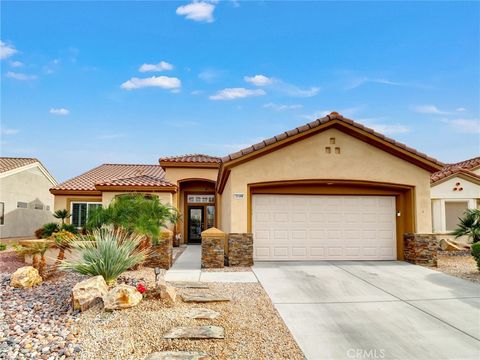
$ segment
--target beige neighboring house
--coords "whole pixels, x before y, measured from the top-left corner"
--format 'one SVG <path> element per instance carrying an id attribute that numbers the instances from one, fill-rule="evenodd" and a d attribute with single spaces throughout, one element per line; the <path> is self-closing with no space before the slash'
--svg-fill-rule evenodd
<path id="1" fill-rule="evenodd" d="M 440 171 L 432 174 L 431 181 L 432 215 L 433 229 L 434 233 L 441 234 L 448 238 L 452 236 L 446 236 L 456 228 L 459 219 L 467 209 L 471 209 L 480 208 L 480 157 L 479 157 L 453 164 L 450 164 Z"/>
<path id="2" fill-rule="evenodd" d="M 56 181 L 43 165 L 36 158 L 22 158 L 0 157 L 0 238 L 25 237 L 30 237 L 34 236 L 34 231 L 46 223 L 51 222 L 56 220 L 52 214 L 54 199 L 48 188 L 58 185 Z"/>
<path id="3" fill-rule="evenodd" d="M 93 207 L 109 204 L 117 195 L 128 192 L 139 192 L 156 195 L 165 203 L 175 205 L 183 214 L 183 221 L 175 230 L 182 235 L 183 242 L 189 244 L 200 243 L 200 232 L 213 226 L 227 233 L 253 233 L 254 260 L 382 260 L 403 259 L 403 233 L 431 233 L 432 227 L 430 189 L 430 175 L 444 168 L 442 163 L 337 113 L 332 114 L 273 137 L 222 158 L 199 154 L 160 158 L 158 165 L 144 165 L 104 164 L 51 189 L 55 197 L 55 209 L 68 208 L 72 213 L 72 223 L 81 227 Z"/>

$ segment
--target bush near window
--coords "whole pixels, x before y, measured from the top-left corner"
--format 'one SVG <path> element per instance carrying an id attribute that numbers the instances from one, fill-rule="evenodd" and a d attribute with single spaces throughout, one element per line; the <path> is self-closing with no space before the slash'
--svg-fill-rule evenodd
<path id="1" fill-rule="evenodd" d="M 139 248 L 138 245 L 143 236 L 131 233 L 121 228 L 107 227 L 106 226 L 93 230 L 92 235 L 77 235 L 76 239 L 81 241 L 76 241 L 71 244 L 72 249 L 75 249 L 80 255 L 73 260 L 63 260 L 59 268 L 90 276 L 95 276 L 102 275 L 106 282 L 110 285 L 115 283 L 117 278 L 125 271 L 143 262 L 146 256 L 146 251 Z"/>
<path id="2" fill-rule="evenodd" d="M 59 224 L 55 223 L 48 223 L 44 225 L 43 226 L 43 227 L 35 231 L 35 235 L 38 239 L 47 238 L 51 236 L 54 232 L 58 232 L 60 229 Z"/>
<path id="3" fill-rule="evenodd" d="M 61 227 L 61 231 L 66 231 L 73 234 L 77 234 L 78 233 L 78 229 L 72 224 L 67 224 L 63 223 Z"/>
<path id="4" fill-rule="evenodd" d="M 473 256 L 477 263 L 477 267 L 480 272 L 480 242 L 478 242 L 473 244 L 472 243 L 471 252 L 472 256 Z"/>
<path id="5" fill-rule="evenodd" d="M 0 243 L 0 251 L 2 251 L 6 250 L 7 246 L 6 244 L 2 243 Z"/>
<path id="6" fill-rule="evenodd" d="M 457 238 L 463 236 L 467 236 L 472 243 L 480 242 L 480 209 L 470 209 L 464 212 L 463 218 L 459 218 L 459 222 L 456 229 L 451 233 Z"/>
<path id="7" fill-rule="evenodd" d="M 146 197 L 141 194 L 128 194 L 116 198 L 108 207 L 100 207 L 94 210 L 90 213 L 86 223 L 86 229 L 89 231 L 99 228 L 104 225 L 112 225 L 116 228 L 122 228 L 130 233 L 135 233 L 147 236 L 154 245 L 158 243 L 161 228 L 166 227 L 169 223 L 174 224 L 179 220 L 179 214 L 175 207 L 168 205 L 163 205 L 157 197 Z"/>

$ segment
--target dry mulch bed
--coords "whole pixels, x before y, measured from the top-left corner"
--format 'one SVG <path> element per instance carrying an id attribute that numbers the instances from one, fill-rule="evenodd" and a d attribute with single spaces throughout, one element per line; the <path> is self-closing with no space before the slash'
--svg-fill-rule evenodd
<path id="1" fill-rule="evenodd" d="M 160 300 L 144 300 L 134 308 L 105 314 L 100 308 L 94 308 L 82 314 L 77 324 L 79 331 L 78 340 L 82 347 L 79 359 L 144 359 L 148 354 L 158 351 L 205 351 L 214 359 L 304 359 L 303 355 L 288 329 L 279 316 L 260 284 L 242 284 L 210 283 L 210 290 L 190 289 L 179 289 L 177 293 L 210 292 L 230 297 L 232 301 L 227 303 L 187 304 L 178 299 L 174 307 L 169 307 Z M 177 326 L 194 326 L 198 325 L 211 325 L 225 327 L 225 340 L 167 340 L 162 338 L 166 332 Z M 186 318 L 187 310 L 195 307 L 207 308 L 220 312 L 220 316 L 213 320 L 198 320 Z"/>
<path id="2" fill-rule="evenodd" d="M 454 276 L 480 284 L 480 271 L 478 270 L 476 262 L 472 256 L 467 254 L 461 253 L 463 254 L 455 255 L 438 254 L 438 263 L 437 267 L 430 267 L 431 269 L 443 272 L 448 274 Z"/>

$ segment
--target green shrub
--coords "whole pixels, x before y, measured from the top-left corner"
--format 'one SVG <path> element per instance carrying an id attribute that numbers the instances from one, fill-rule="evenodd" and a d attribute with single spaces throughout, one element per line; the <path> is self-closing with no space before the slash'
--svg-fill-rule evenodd
<path id="1" fill-rule="evenodd" d="M 464 214 L 462 218 L 459 218 L 459 223 L 456 229 L 451 233 L 457 238 L 462 236 L 466 236 L 474 243 L 480 242 L 480 209 L 468 209 Z"/>
<path id="2" fill-rule="evenodd" d="M 77 234 L 78 233 L 78 229 L 72 224 L 64 224 L 66 223 L 62 224 L 60 230 L 63 231 L 67 231 L 73 234 Z"/>
<path id="3" fill-rule="evenodd" d="M 146 197 L 140 194 L 129 194 L 118 197 L 107 207 L 100 207 L 91 212 L 87 220 L 86 226 L 87 230 L 91 230 L 99 228 L 103 225 L 112 225 L 115 227 L 120 227 L 131 233 L 135 233 L 147 236 L 155 244 L 159 238 L 160 228 L 168 225 L 169 223 L 174 224 L 179 220 L 178 212 L 174 207 L 162 204 L 157 197 Z"/>
<path id="4" fill-rule="evenodd" d="M 2 251 L 6 250 L 7 246 L 6 244 L 2 243 L 0 243 L 0 251 Z"/>
<path id="5" fill-rule="evenodd" d="M 60 229 L 58 224 L 56 223 L 48 223 L 43 226 L 42 237 L 43 238 L 47 238 L 51 236 L 54 232 L 58 232 Z"/>
<path id="6" fill-rule="evenodd" d="M 477 263 L 477 267 L 480 272 L 480 242 L 478 242 L 471 245 L 471 255 L 473 256 Z"/>
<path id="7" fill-rule="evenodd" d="M 91 235 L 87 235 L 85 239 L 83 235 L 78 235 L 77 239 L 85 241 L 79 241 L 72 243 L 72 248 L 76 250 L 80 254 L 76 259 L 63 261 L 60 267 L 63 269 L 73 271 L 84 275 L 95 276 L 102 275 L 108 284 L 113 284 L 120 275 L 127 270 L 144 261 L 147 252 L 138 248 L 138 244 L 142 237 L 138 235 L 130 233 L 122 229 L 115 229 L 112 227 L 103 227 L 93 231 Z"/>

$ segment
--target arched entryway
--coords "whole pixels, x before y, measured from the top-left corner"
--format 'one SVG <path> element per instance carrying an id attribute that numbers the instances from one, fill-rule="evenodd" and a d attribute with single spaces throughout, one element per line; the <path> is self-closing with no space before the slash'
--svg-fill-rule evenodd
<path id="1" fill-rule="evenodd" d="M 182 234 L 182 243 L 189 244 L 197 244 L 201 243 L 201 232 L 211 227 L 216 227 L 216 210 L 215 181 L 195 178 L 193 179 L 184 179 L 178 181 L 179 193 L 178 206 L 182 215 L 183 222 L 180 225 L 180 231 Z"/>

